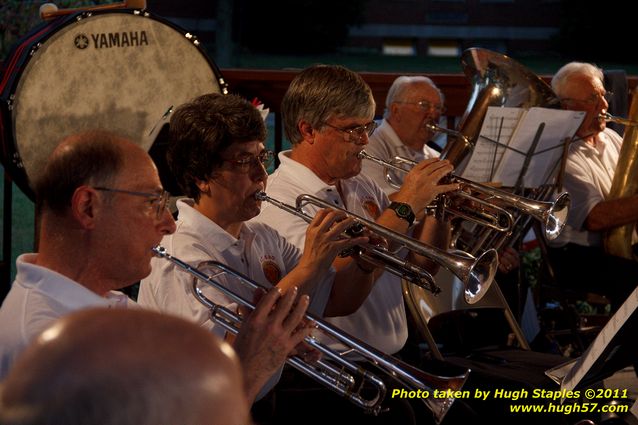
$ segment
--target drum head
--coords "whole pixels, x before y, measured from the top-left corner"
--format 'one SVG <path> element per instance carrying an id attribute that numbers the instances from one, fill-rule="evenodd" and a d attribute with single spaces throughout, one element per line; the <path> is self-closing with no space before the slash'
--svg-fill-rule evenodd
<path id="1" fill-rule="evenodd" d="M 27 195 L 32 196 L 30 184 L 41 169 L 50 153 L 65 136 L 84 130 L 98 128 L 108 130 L 129 138 L 147 150 L 152 146 L 156 128 L 167 110 L 205 93 L 225 91 L 219 71 L 203 52 L 195 38 L 175 26 L 144 13 L 128 10 L 114 12 L 78 14 L 41 37 L 41 41 L 21 59 L 27 65 L 15 68 L 23 71 L 16 80 L 11 98 L 10 127 L 14 147 L 12 177 Z"/>

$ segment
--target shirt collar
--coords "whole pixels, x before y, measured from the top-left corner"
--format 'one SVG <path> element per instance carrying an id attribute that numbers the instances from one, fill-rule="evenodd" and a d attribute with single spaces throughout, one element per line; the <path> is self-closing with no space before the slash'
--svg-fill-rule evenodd
<path id="1" fill-rule="evenodd" d="M 177 225 L 181 230 L 185 230 L 196 235 L 198 240 L 209 248 L 221 252 L 225 251 L 235 245 L 241 240 L 248 242 L 254 238 L 254 232 L 244 223 L 240 231 L 240 236 L 239 240 L 227 232 L 216 223 L 198 211 L 193 206 L 195 202 L 191 199 L 185 198 L 177 201 L 178 215 Z"/>
<path id="2" fill-rule="evenodd" d="M 593 144 L 588 143 L 584 140 L 579 140 L 575 142 L 576 148 L 583 149 L 595 152 L 597 156 L 603 155 L 607 146 L 610 142 L 609 136 L 604 131 L 597 134 L 594 138 Z"/>
<path id="3" fill-rule="evenodd" d="M 380 132 L 381 139 L 386 143 L 386 142 L 394 148 L 394 152 L 399 152 L 401 156 L 420 161 L 425 157 L 439 156 L 437 151 L 434 155 L 434 149 L 429 148 L 426 143 L 421 151 L 415 150 L 403 143 L 390 123 L 383 119 L 382 122 L 375 132 Z"/>
<path id="4" fill-rule="evenodd" d="M 402 142 L 396 132 L 390 124 L 384 118 L 381 124 L 374 132 L 378 131 L 383 136 L 382 139 L 397 149 L 403 150 L 406 146 Z"/>
<path id="5" fill-rule="evenodd" d="M 74 310 L 86 307 L 87 305 L 96 306 L 122 306 L 128 304 L 128 297 L 124 294 L 118 291 L 110 291 L 103 297 L 95 293 L 84 286 L 63 275 L 52 270 L 35 264 L 38 255 L 34 253 L 32 254 L 23 254 L 19 256 L 16 262 L 17 273 L 16 280 L 33 288 L 47 293 L 70 310 Z"/>
<path id="6" fill-rule="evenodd" d="M 304 165 L 290 158 L 292 150 L 286 150 L 279 153 L 280 167 L 287 174 L 294 177 L 303 190 L 299 193 L 317 193 L 328 189 L 336 191 L 336 186 L 327 184 L 317 176 L 314 172 Z"/>

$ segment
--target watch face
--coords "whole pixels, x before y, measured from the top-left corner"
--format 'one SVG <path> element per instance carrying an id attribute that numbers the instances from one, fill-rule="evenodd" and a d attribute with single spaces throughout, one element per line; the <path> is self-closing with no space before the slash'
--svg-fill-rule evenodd
<path id="1" fill-rule="evenodd" d="M 397 214 L 403 217 L 407 217 L 410 213 L 410 208 L 408 205 L 402 204 L 396 208 L 396 210 Z"/>

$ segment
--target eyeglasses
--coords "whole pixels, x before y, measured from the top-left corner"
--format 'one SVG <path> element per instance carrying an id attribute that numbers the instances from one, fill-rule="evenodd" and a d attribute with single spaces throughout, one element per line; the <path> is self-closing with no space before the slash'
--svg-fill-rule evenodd
<path id="1" fill-rule="evenodd" d="M 446 110 L 445 106 L 431 102 L 426 100 L 416 102 L 398 101 L 393 102 L 395 103 L 417 105 L 424 111 L 434 111 L 440 114 L 445 114 Z"/>
<path id="2" fill-rule="evenodd" d="M 274 154 L 272 151 L 266 150 L 255 156 L 253 155 L 238 159 L 222 159 L 223 162 L 227 162 L 233 165 L 239 172 L 243 173 L 247 173 L 256 168 L 261 167 L 267 169 L 272 163 L 274 158 Z"/>
<path id="3" fill-rule="evenodd" d="M 593 93 L 589 98 L 585 99 L 561 98 L 560 101 L 566 103 L 579 103 L 592 106 L 599 103 L 601 98 L 604 98 L 608 103 L 613 97 L 614 93 L 611 91 L 598 91 Z"/>
<path id="4" fill-rule="evenodd" d="M 342 132 L 348 135 L 348 141 L 353 143 L 357 143 L 361 141 L 364 135 L 371 136 L 377 127 L 377 124 L 374 120 L 366 124 L 350 128 L 343 128 L 337 127 L 326 122 L 323 124 L 334 129 Z"/>
<path id="5" fill-rule="evenodd" d="M 162 219 L 168 205 L 168 201 L 170 197 L 170 193 L 164 190 L 160 194 L 152 193 L 140 192 L 125 190 L 103 187 L 94 187 L 95 190 L 108 192 L 125 194 L 129 195 L 149 198 L 149 202 L 153 203 L 157 203 L 156 213 L 156 217 L 158 220 Z"/>

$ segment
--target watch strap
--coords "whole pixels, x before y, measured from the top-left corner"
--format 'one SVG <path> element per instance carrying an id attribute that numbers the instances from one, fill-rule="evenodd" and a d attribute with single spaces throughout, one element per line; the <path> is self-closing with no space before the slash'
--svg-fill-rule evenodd
<path id="1" fill-rule="evenodd" d="M 409 226 L 413 224 L 415 219 L 415 215 L 410 205 L 405 203 L 397 202 L 391 202 L 389 208 L 395 211 L 395 213 L 398 217 L 407 221 Z"/>

